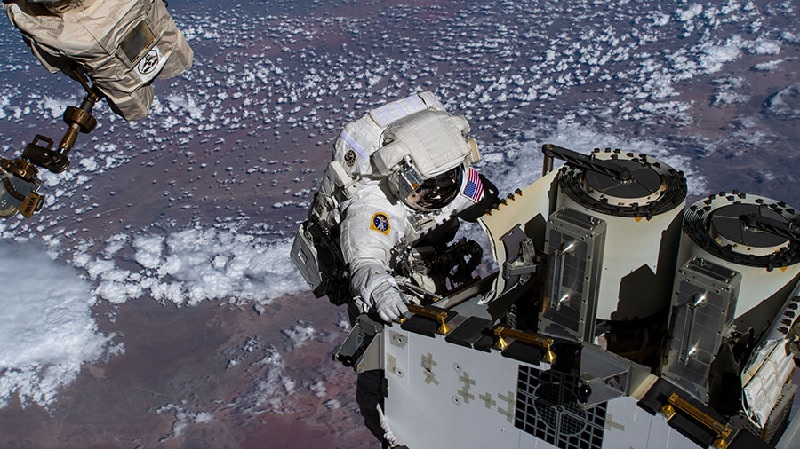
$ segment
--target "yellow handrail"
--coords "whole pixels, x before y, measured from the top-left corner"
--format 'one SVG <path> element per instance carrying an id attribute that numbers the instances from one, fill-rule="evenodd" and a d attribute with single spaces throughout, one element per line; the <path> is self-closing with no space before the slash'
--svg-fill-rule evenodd
<path id="1" fill-rule="evenodd" d="M 453 330 L 446 322 L 447 317 L 448 315 L 446 311 L 436 309 L 432 309 L 416 304 L 411 303 L 407 305 L 409 312 L 430 318 L 436 321 L 439 325 L 436 332 L 440 335 L 447 335 Z"/>
<path id="2" fill-rule="evenodd" d="M 553 338 L 543 336 L 524 332 L 515 329 L 499 326 L 494 329 L 494 335 L 498 337 L 497 343 L 494 346 L 496 350 L 504 351 L 509 345 L 505 338 L 511 338 L 535 345 L 540 346 L 546 350 L 543 360 L 550 365 L 556 361 L 556 355 L 552 348 L 554 342 Z"/>
<path id="3" fill-rule="evenodd" d="M 660 412 L 669 420 L 677 413 L 676 408 L 717 434 L 712 443 L 716 449 L 725 449 L 728 444 L 727 440 L 732 433 L 732 429 L 716 420 L 712 417 L 691 404 L 676 393 L 672 393 L 668 398 L 666 403 L 660 408 Z"/>

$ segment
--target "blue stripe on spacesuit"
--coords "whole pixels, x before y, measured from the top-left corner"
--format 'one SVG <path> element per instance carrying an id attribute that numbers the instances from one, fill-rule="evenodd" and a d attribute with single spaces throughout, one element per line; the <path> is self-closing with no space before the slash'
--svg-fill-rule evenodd
<path id="1" fill-rule="evenodd" d="M 361 156 L 366 159 L 369 159 L 369 155 L 365 149 L 354 139 L 348 134 L 346 130 L 343 130 L 340 135 L 341 138 Z"/>
<path id="2" fill-rule="evenodd" d="M 395 101 L 372 111 L 371 115 L 376 118 L 380 126 L 385 126 L 404 117 L 425 109 L 425 105 L 418 96 L 415 96 Z"/>

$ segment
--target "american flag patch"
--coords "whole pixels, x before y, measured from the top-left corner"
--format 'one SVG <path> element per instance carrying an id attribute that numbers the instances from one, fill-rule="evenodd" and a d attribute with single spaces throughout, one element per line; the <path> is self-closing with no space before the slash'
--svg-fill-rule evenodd
<path id="1" fill-rule="evenodd" d="M 478 171 L 472 168 L 468 168 L 468 175 L 466 184 L 461 192 L 461 194 L 475 202 L 478 202 L 481 198 L 483 194 L 483 185 L 480 179 Z"/>

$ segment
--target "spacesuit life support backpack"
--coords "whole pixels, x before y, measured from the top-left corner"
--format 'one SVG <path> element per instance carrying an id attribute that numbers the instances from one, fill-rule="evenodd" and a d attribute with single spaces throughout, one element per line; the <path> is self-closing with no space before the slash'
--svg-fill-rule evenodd
<path id="1" fill-rule="evenodd" d="M 344 304 L 352 299 L 347 268 L 339 246 L 339 227 L 342 218 L 340 206 L 358 191 L 360 181 L 391 178 L 397 190 L 410 189 L 422 180 L 435 176 L 464 164 L 468 165 L 479 161 L 480 157 L 475 140 L 466 136 L 469 126 L 464 117 L 448 114 L 435 96 L 429 92 L 423 92 L 395 101 L 373 110 L 359 120 L 347 124 L 334 144 L 334 155 L 325 172 L 310 209 L 308 219 L 300 225 L 292 246 L 292 259 L 317 297 L 327 295 L 333 304 Z M 440 149 L 433 153 L 427 150 L 433 147 Z"/>

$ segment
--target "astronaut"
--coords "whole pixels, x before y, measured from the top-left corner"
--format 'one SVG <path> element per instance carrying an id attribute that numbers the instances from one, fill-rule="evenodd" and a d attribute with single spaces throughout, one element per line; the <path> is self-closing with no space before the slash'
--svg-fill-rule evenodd
<path id="1" fill-rule="evenodd" d="M 60 71 L 74 78 L 73 70 L 78 70 L 90 78 L 94 85 L 107 99 L 112 110 L 129 122 L 145 117 L 154 97 L 152 83 L 155 78 L 170 78 L 178 75 L 190 67 L 193 59 L 193 51 L 167 11 L 162 0 L 3 0 L 3 7 L 12 24 L 20 30 L 23 38 L 42 65 L 53 74 Z"/>
<path id="2" fill-rule="evenodd" d="M 366 315 L 385 322 L 397 321 L 407 313 L 407 301 L 419 302 L 441 293 L 447 287 L 432 267 L 431 258 L 425 260 L 423 248 L 441 258 L 458 229 L 458 218 L 474 221 L 497 202 L 497 189 L 470 165 L 481 159 L 475 140 L 467 136 L 470 127 L 464 117 L 447 113 L 432 93 L 422 92 L 375 109 L 361 119 L 346 125 L 335 145 L 335 153 L 312 205 L 307 222 L 303 224 L 294 243 L 292 257 L 317 296 L 327 294 L 334 303 L 348 303 L 351 322 L 355 323 Z M 387 426 L 381 424 L 380 412 L 382 371 L 374 369 L 359 374 L 357 384 L 357 400 L 368 429 L 386 444 Z M 340 276 L 347 280 L 341 292 L 333 287 Z M 341 252 L 328 258 L 324 257 L 328 250 Z M 454 264 L 445 262 L 445 275 Z"/>
<path id="3" fill-rule="evenodd" d="M 407 131 L 428 137 L 424 145 L 410 149 L 411 156 L 406 155 L 385 179 L 363 181 L 354 196 L 342 204 L 344 213 L 340 231 L 340 247 L 350 275 L 351 291 L 356 294 L 356 306 L 364 313 L 375 311 L 383 322 L 396 321 L 407 312 L 405 295 L 401 292 L 395 277 L 399 269 L 397 261 L 408 247 L 436 247 L 441 250 L 453 237 L 458 227 L 457 216 L 464 211 L 481 207 L 488 181 L 464 161 L 464 155 L 457 150 L 452 152 L 453 135 L 426 134 L 442 130 L 440 119 L 449 119 L 455 117 L 420 113 L 400 122 L 399 127 L 408 127 Z M 414 264 L 417 269 L 402 273 L 422 291 L 437 295 L 442 288 L 423 264 Z M 431 164 L 431 169 L 421 173 L 417 159 L 433 155 L 438 151 L 445 155 Z M 388 145 L 393 150 L 405 151 L 410 137 L 406 135 Z M 414 135 L 414 144 L 423 142 Z M 420 254 L 413 253 L 412 257 L 422 258 Z"/>

